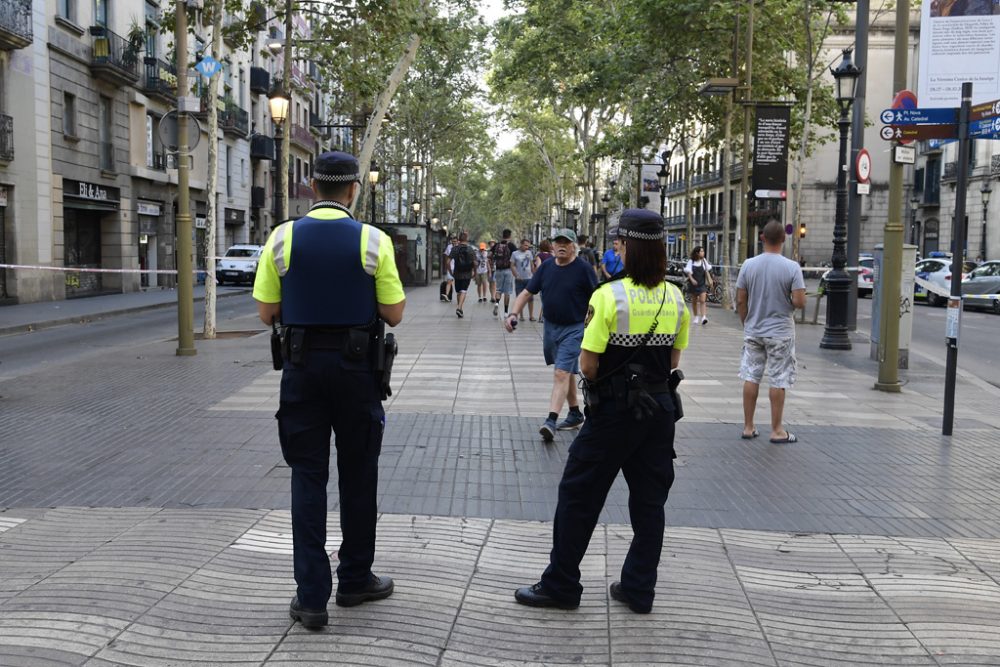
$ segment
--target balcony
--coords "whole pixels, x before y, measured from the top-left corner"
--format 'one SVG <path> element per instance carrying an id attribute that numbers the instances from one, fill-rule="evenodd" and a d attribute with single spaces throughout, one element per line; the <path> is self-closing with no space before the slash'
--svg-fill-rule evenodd
<path id="1" fill-rule="evenodd" d="M 686 221 L 685 216 L 682 215 L 678 216 L 671 216 L 665 218 L 665 225 L 668 229 L 675 228 L 681 228 L 686 226 Z"/>
<path id="2" fill-rule="evenodd" d="M 146 167 L 153 170 L 160 171 L 165 171 L 167 168 L 167 156 L 165 152 L 161 151 L 162 152 L 154 152 L 147 156 Z"/>
<path id="3" fill-rule="evenodd" d="M 262 186 L 252 186 L 250 193 L 250 207 L 257 209 L 264 208 L 266 200 L 265 188 Z"/>
<path id="4" fill-rule="evenodd" d="M 275 144 L 274 139 L 266 135 L 260 134 L 255 134 L 250 139 L 250 156 L 252 160 L 266 160 L 273 161 L 275 158 Z"/>
<path id="5" fill-rule="evenodd" d="M 682 192 L 685 190 L 685 184 L 683 180 L 678 180 L 668 184 L 665 190 L 665 195 L 668 196 Z"/>
<path id="6" fill-rule="evenodd" d="M 148 57 L 144 59 L 145 73 L 143 84 L 143 92 L 149 96 L 156 98 L 168 104 L 173 104 L 176 100 L 176 92 L 177 82 L 176 67 L 164 61 L 154 58 Z"/>
<path id="7" fill-rule="evenodd" d="M 290 142 L 309 152 L 315 151 L 316 139 L 308 129 L 299 125 L 293 124 L 290 130 Z"/>
<path id="8" fill-rule="evenodd" d="M 702 213 L 694 216 L 694 223 L 695 227 L 712 227 L 721 225 L 721 216 L 717 213 Z"/>
<path id="9" fill-rule="evenodd" d="M 90 33 L 93 38 L 90 68 L 93 76 L 119 87 L 134 85 L 139 79 L 140 53 L 144 45 L 144 40 L 128 40 L 103 26 L 90 26 Z"/>
<path id="10" fill-rule="evenodd" d="M 249 131 L 249 121 L 248 112 L 238 107 L 236 103 L 228 100 L 220 111 L 218 116 L 219 126 L 225 133 L 240 138 L 246 138 Z"/>
<path id="11" fill-rule="evenodd" d="M 706 188 L 721 185 L 722 181 L 722 177 L 721 170 L 714 170 L 712 171 L 700 174 L 695 174 L 692 178 L 692 187 L 699 188 Z"/>
<path id="12" fill-rule="evenodd" d="M 33 39 L 32 16 L 32 0 L 3 0 L 0 4 L 0 50 L 14 50 L 24 48 L 31 45 Z"/>
<path id="13" fill-rule="evenodd" d="M 12 161 L 14 157 L 13 124 L 13 119 L 11 116 L 0 114 L 0 161 Z"/>
<path id="14" fill-rule="evenodd" d="M 257 94 L 262 94 L 267 95 L 270 91 L 270 74 L 266 69 L 251 66 L 250 71 L 250 92 Z"/>

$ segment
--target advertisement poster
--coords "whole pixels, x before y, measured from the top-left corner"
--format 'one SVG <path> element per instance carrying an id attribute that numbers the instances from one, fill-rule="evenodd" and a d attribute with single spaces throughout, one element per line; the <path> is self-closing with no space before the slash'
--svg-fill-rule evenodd
<path id="1" fill-rule="evenodd" d="M 752 175 L 752 189 L 755 197 L 759 199 L 786 199 L 790 124 L 790 107 L 758 105 L 756 109 L 756 126 L 754 138 L 753 170 Z"/>
<path id="2" fill-rule="evenodd" d="M 961 102 L 960 91 L 962 82 L 973 82 L 973 104 L 1000 99 L 1000 4 L 995 0 L 925 0 L 922 4 L 920 35 L 919 79 L 917 94 L 921 108 L 958 107 Z"/>

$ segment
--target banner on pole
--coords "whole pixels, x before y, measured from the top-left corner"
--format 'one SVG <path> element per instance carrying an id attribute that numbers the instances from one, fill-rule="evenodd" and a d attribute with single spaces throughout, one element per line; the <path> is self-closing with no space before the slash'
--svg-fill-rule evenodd
<path id="1" fill-rule="evenodd" d="M 756 110 L 756 124 L 754 142 L 752 189 L 755 197 L 759 199 L 787 199 L 788 154 L 790 127 L 790 107 L 785 105 L 757 105 Z"/>
<path id="2" fill-rule="evenodd" d="M 962 2 L 932 2 L 924 0 L 921 11 L 918 95 L 924 107 L 959 107 L 961 102 L 961 83 L 967 81 L 975 82 L 973 105 L 1000 97 L 1000 72 L 996 65 L 1000 57 L 1000 14 L 994 14 L 994 3 L 989 0 L 970 0 Z"/>

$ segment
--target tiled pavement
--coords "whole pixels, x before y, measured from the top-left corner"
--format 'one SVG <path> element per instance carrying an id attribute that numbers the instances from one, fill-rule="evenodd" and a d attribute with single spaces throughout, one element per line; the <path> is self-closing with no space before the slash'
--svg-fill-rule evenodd
<path id="1" fill-rule="evenodd" d="M 940 437 L 939 368 L 923 365 L 909 371 L 902 396 L 871 392 L 873 367 L 864 354 L 819 352 L 817 328 L 800 328 L 800 377 L 788 405 L 788 423 L 803 441 L 788 447 L 739 440 L 738 332 L 718 309 L 684 355 L 687 418 L 680 423 L 678 477 L 667 506 L 668 528 L 654 614 L 638 617 L 607 598 L 607 584 L 616 578 L 630 536 L 624 487 L 617 485 L 583 566 L 585 595 L 579 611 L 559 612 L 521 608 L 510 599 L 513 587 L 535 581 L 547 558 L 555 491 L 569 438 L 543 447 L 536 430 L 548 396 L 549 374 L 540 362 L 540 327 L 526 322 L 514 336 L 503 335 L 486 307 L 471 303 L 462 322 L 428 290 L 416 290 L 399 334 L 403 349 L 382 458 L 378 570 L 397 579 L 397 593 L 389 600 L 352 609 L 331 608 L 331 628 L 315 634 L 288 623 L 285 607 L 292 592 L 286 467 L 281 464 L 274 437 L 277 375 L 268 370 L 265 337 L 200 342 L 196 358 L 175 358 L 170 341 L 123 350 L 0 383 L 0 512 L 0 665 L 380 664 L 479 665 L 522 664 L 1000 664 L 1000 542 L 997 390 L 971 378 L 960 381 L 956 436 Z M 330 548 L 336 550 L 336 514 L 332 514 Z"/>

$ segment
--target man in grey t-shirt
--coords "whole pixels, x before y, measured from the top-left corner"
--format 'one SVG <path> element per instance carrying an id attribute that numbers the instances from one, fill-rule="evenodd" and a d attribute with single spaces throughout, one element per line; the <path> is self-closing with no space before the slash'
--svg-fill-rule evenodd
<path id="1" fill-rule="evenodd" d="M 795 383 L 795 328 L 793 316 L 794 310 L 806 306 L 805 287 L 801 268 L 797 263 L 782 256 L 785 232 L 779 220 L 770 219 L 761 233 L 765 253 L 745 261 L 740 269 L 737 281 L 737 311 L 744 326 L 744 345 L 739 376 L 744 381 L 743 392 L 744 425 L 742 439 L 751 439 L 760 435 L 753 424 L 761 380 L 766 370 L 769 380 L 769 397 L 771 409 L 771 443 L 797 442 L 796 435 L 784 429 L 782 424 L 785 390 Z"/>

